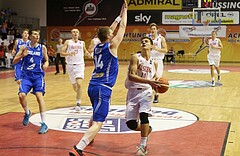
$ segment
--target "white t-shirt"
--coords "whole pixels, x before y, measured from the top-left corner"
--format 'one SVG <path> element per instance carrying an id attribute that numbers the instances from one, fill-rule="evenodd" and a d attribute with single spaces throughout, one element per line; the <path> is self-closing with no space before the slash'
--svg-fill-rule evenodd
<path id="1" fill-rule="evenodd" d="M 143 58 L 141 54 L 135 54 L 138 58 L 138 62 L 137 75 L 141 77 L 149 80 L 152 79 L 156 72 L 155 66 L 154 64 L 154 60 L 151 56 L 149 60 L 147 60 L 144 58 Z M 134 82 L 129 80 L 127 76 L 127 78 L 125 82 L 125 86 L 127 89 L 132 88 L 147 88 L 152 87 L 149 84 L 143 83 Z"/>
<path id="2" fill-rule="evenodd" d="M 212 55 L 220 55 L 221 52 L 220 49 L 212 48 L 211 45 L 213 45 L 219 47 L 220 39 L 218 38 L 213 39 L 215 40 L 209 39 L 209 54 Z"/>
<path id="3" fill-rule="evenodd" d="M 161 52 L 154 50 L 151 51 L 151 56 L 155 58 L 156 59 L 164 59 L 165 54 Z M 158 38 L 153 39 L 153 45 L 155 45 L 159 48 L 161 49 L 162 47 L 162 36 L 160 34 L 156 37 Z M 150 36 L 151 38 L 153 37 L 151 36 Z"/>
<path id="4" fill-rule="evenodd" d="M 75 52 L 75 55 L 73 56 L 66 56 L 66 63 L 69 64 L 84 64 L 84 41 L 79 41 L 79 40 L 76 42 L 72 41 L 74 40 L 69 40 L 68 45 L 67 51 L 66 51 L 67 53 L 71 52 Z"/>
<path id="5" fill-rule="evenodd" d="M 65 45 L 63 44 L 58 44 L 56 45 L 57 51 L 57 53 L 61 53 L 62 47 Z"/>

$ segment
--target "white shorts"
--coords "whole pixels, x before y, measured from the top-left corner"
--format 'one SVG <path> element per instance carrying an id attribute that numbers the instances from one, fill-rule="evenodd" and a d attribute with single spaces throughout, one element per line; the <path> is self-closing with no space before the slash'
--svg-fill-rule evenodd
<path id="1" fill-rule="evenodd" d="M 68 64 L 66 66 L 67 70 L 70 80 L 72 83 L 73 84 L 77 83 L 76 82 L 76 78 L 80 78 L 84 79 L 84 76 L 85 64 L 78 64 L 74 65 Z"/>
<path id="2" fill-rule="evenodd" d="M 153 59 L 157 62 L 158 66 L 157 72 L 156 75 L 158 77 L 162 77 L 163 73 L 163 69 L 164 67 L 163 63 L 163 59 L 155 58 Z"/>
<path id="3" fill-rule="evenodd" d="M 132 89 L 132 88 L 128 90 L 127 96 L 126 107 L 126 112 L 125 117 L 126 115 L 126 121 L 133 120 L 138 120 L 139 118 L 139 114 L 143 112 L 150 114 L 148 115 L 151 116 L 152 116 L 152 109 L 151 111 L 152 103 L 152 89 L 151 87 L 147 89 L 136 89 L 138 88 Z"/>
<path id="4" fill-rule="evenodd" d="M 214 55 L 208 54 L 207 57 L 209 64 L 210 65 L 215 65 L 213 66 L 219 67 L 220 63 L 220 60 L 221 56 L 219 55 Z"/>

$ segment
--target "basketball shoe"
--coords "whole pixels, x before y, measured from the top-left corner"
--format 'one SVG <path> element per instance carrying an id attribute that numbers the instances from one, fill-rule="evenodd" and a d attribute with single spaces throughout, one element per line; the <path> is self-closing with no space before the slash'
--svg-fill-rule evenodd
<path id="1" fill-rule="evenodd" d="M 146 156 L 148 152 L 147 149 L 147 147 L 142 146 L 144 145 L 139 145 L 141 146 L 137 147 L 137 151 L 135 155 L 136 156 Z"/>
<path id="2" fill-rule="evenodd" d="M 212 87 L 215 87 L 215 81 L 213 79 L 211 85 L 212 83 Z"/>
<path id="3" fill-rule="evenodd" d="M 32 114 L 30 110 L 29 109 L 29 114 L 26 114 L 25 112 L 24 118 L 22 122 L 23 125 L 26 126 L 27 126 L 29 122 L 29 118 L 30 118 Z"/>
<path id="4" fill-rule="evenodd" d="M 48 130 L 48 126 L 43 122 L 39 124 L 41 124 L 41 126 L 39 132 L 39 134 L 43 134 L 47 132 Z"/>
<path id="5" fill-rule="evenodd" d="M 81 109 L 80 103 L 77 103 L 76 107 L 75 108 L 76 111 L 80 111 Z"/>
<path id="6" fill-rule="evenodd" d="M 74 146 L 69 152 L 69 156 L 84 156 L 82 152 L 82 150 L 77 149 L 77 148 L 74 144 Z"/>

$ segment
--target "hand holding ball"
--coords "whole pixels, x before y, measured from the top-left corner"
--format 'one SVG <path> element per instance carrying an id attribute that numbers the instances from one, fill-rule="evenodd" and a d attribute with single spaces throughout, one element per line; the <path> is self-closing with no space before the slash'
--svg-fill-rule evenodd
<path id="1" fill-rule="evenodd" d="M 169 84 L 168 80 L 162 77 L 161 78 L 157 78 L 156 81 L 158 81 L 160 85 L 160 87 L 155 88 L 155 91 L 158 93 L 165 93 L 169 88 Z"/>

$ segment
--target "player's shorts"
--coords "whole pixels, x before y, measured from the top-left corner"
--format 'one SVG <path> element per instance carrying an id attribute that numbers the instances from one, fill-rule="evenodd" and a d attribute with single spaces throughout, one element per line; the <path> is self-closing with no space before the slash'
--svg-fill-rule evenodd
<path id="1" fill-rule="evenodd" d="M 76 78 L 80 78 L 84 79 L 84 76 L 85 64 L 67 64 L 66 69 L 67 67 L 67 70 L 70 80 L 72 83 L 73 84 L 77 83 L 76 82 Z"/>
<path id="2" fill-rule="evenodd" d="M 23 75 L 19 88 L 19 93 L 20 93 L 24 92 L 22 93 L 28 94 L 32 88 L 32 92 L 31 93 L 35 94 L 37 92 L 42 92 L 44 96 L 45 90 L 45 86 L 44 75 L 42 74 L 27 73 L 23 73 Z"/>
<path id="3" fill-rule="evenodd" d="M 109 111 L 110 101 L 111 96 L 112 92 L 111 88 L 109 87 L 104 86 L 100 85 L 92 85 L 90 84 L 88 88 L 88 95 L 92 104 L 93 110 L 93 121 L 100 122 L 104 122 L 107 116 Z"/>
<path id="4" fill-rule="evenodd" d="M 147 89 L 137 88 L 132 89 L 134 88 L 129 89 L 127 95 L 126 112 L 126 119 L 127 121 L 132 120 L 138 120 L 139 118 L 139 114 L 143 112 L 146 113 L 148 113 L 150 117 L 152 114 L 151 108 L 152 106 L 152 89 L 151 87 Z"/>
<path id="5" fill-rule="evenodd" d="M 163 59 L 158 58 L 154 58 L 155 62 L 156 61 L 158 65 L 158 67 L 156 75 L 158 77 L 162 77 L 163 73 L 164 66 L 163 63 Z"/>
<path id="6" fill-rule="evenodd" d="M 208 54 L 207 57 L 209 64 L 209 65 L 213 65 L 217 67 L 219 67 L 220 63 L 220 60 L 221 56 L 220 55 L 216 55 Z"/>
<path id="7" fill-rule="evenodd" d="M 16 64 L 14 65 L 15 75 L 15 81 L 22 79 L 22 60 L 21 60 Z"/>

